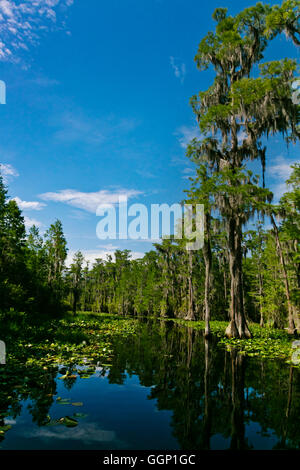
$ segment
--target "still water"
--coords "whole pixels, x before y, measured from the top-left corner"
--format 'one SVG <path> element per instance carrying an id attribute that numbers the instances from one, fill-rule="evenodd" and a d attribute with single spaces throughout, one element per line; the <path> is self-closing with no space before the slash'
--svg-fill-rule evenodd
<path id="1" fill-rule="evenodd" d="M 235 351 L 227 352 L 213 341 L 205 341 L 201 332 L 169 322 L 141 322 L 138 335 L 114 342 L 114 357 L 110 365 L 99 364 L 90 369 L 88 373 L 66 381 L 59 378 L 66 372 L 63 368 L 46 383 L 33 383 L 29 400 L 19 402 L 5 419 L 0 420 L 0 427 L 5 425 L 12 426 L 0 439 L 0 449 L 84 449 L 88 450 L 139 449 L 191 450 L 202 449 L 300 449 L 300 375 L 298 370 L 278 361 L 264 361 L 238 355 Z"/>

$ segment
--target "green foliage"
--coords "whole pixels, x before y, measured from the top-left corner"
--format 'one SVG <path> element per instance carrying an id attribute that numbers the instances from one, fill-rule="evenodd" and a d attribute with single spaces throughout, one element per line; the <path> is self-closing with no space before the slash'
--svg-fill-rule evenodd
<path id="1" fill-rule="evenodd" d="M 61 221 L 54 221 L 43 238 L 35 226 L 26 234 L 23 217 L 15 201 L 8 198 L 7 190 L 0 175 L 0 311 L 14 330 L 19 312 L 25 312 L 17 321 L 36 323 L 72 310 L 74 316 L 77 310 L 125 315 L 202 319 L 209 303 L 212 320 L 227 320 L 235 305 L 234 316 L 239 324 L 243 320 L 258 321 L 262 324 L 285 327 L 288 311 L 299 330 L 300 326 L 299 312 L 300 280 L 299 229 L 300 197 L 299 191 L 300 167 L 295 165 L 288 183 L 289 189 L 277 206 L 271 206 L 272 195 L 246 167 L 249 159 L 260 159 L 264 173 L 267 151 L 260 139 L 273 133 L 281 133 L 290 141 L 299 139 L 299 106 L 293 103 L 291 86 L 296 73 L 296 62 L 289 58 L 263 63 L 263 57 L 270 40 L 285 31 L 296 44 L 299 32 L 298 0 L 286 0 L 279 7 L 258 3 L 235 16 L 230 16 L 226 8 L 219 8 L 214 11 L 215 29 L 202 39 L 195 60 L 200 71 L 211 67 L 215 73 L 214 81 L 208 89 L 192 97 L 191 104 L 204 136 L 201 140 L 193 139 L 187 150 L 187 155 L 196 166 L 196 177 L 189 180 L 192 186 L 186 191 L 188 203 L 202 203 L 205 208 L 205 233 L 203 250 L 190 253 L 185 249 L 185 240 L 165 239 L 154 245 L 154 249 L 138 260 L 132 260 L 130 250 L 116 250 L 115 259 L 97 260 L 93 267 L 85 263 L 81 252 L 77 252 L 70 267 L 66 269 L 67 245 Z M 245 231 L 246 224 L 255 217 L 264 218 L 268 213 L 281 219 L 279 229 L 264 230 L 262 223 L 257 223 L 257 231 Z M 73 332 L 70 339 L 75 342 L 86 341 L 80 331 Z"/>
<path id="2" fill-rule="evenodd" d="M 46 240 L 41 237 L 37 227 L 32 227 L 27 235 L 24 223 L 24 219 L 15 201 L 8 199 L 7 191 L 0 174 L 0 312 L 6 313 L 10 323 L 15 324 L 10 312 L 17 311 L 23 311 L 27 314 L 30 321 L 35 320 L 37 315 L 60 315 L 64 309 L 63 303 L 64 289 L 64 264 L 66 256 L 66 245 L 61 222 L 57 221 L 51 226 L 46 235 Z"/>
<path id="3" fill-rule="evenodd" d="M 265 33 L 268 38 L 273 37 L 277 34 L 283 31 L 298 45 L 300 44 L 299 39 L 299 33 L 300 29 L 299 20 L 299 12 L 300 4 L 299 0 L 287 0 L 282 2 L 282 6 L 276 5 L 272 8 L 266 18 L 266 26 Z"/>

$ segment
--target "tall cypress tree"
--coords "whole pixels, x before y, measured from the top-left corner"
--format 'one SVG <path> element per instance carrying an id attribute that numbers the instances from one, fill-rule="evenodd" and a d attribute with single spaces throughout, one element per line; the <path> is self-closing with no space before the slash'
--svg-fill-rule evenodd
<path id="1" fill-rule="evenodd" d="M 266 149 L 262 143 L 262 138 L 271 134 L 280 133 L 286 137 L 288 141 L 295 141 L 300 135 L 297 126 L 299 122 L 298 106 L 293 103 L 291 86 L 295 76 L 296 62 L 288 59 L 261 64 L 264 52 L 270 40 L 282 31 L 290 31 L 290 16 L 286 14 L 281 16 L 282 25 L 274 27 L 274 20 L 270 19 L 276 8 L 259 3 L 255 6 L 246 9 L 235 17 L 228 16 L 226 8 L 217 8 L 212 16 L 217 24 L 214 32 L 210 32 L 201 42 L 195 60 L 200 71 L 213 67 L 215 74 L 214 82 L 208 90 L 192 97 L 191 103 L 204 137 L 199 144 L 199 159 L 207 159 L 216 172 L 225 170 L 228 176 L 227 184 L 230 189 L 230 197 L 219 195 L 218 199 L 226 225 L 231 281 L 231 320 L 225 334 L 230 337 L 249 337 L 250 333 L 246 322 L 243 302 L 242 245 L 242 228 L 246 221 L 241 197 L 243 181 L 239 176 L 247 160 L 260 159 L 264 175 L 266 156 Z M 293 14 L 295 3 L 299 6 L 299 2 L 283 2 L 282 8 Z M 256 78 L 252 78 L 255 68 L 259 63 L 260 75 Z M 292 25 L 299 31 L 299 20 L 297 16 Z"/>

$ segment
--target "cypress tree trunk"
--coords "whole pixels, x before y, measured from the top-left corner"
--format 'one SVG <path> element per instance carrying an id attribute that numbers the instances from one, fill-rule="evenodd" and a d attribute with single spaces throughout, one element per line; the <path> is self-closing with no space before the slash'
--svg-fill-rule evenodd
<path id="1" fill-rule="evenodd" d="M 224 266 L 223 280 L 224 284 L 224 292 L 225 306 L 227 303 L 227 278 L 225 268 Z"/>
<path id="2" fill-rule="evenodd" d="M 193 267 L 193 256 L 192 251 L 188 251 L 188 258 L 189 264 L 188 273 L 188 287 L 189 291 L 188 296 L 188 313 L 186 318 L 184 319 L 192 321 L 195 320 L 194 303 L 193 281 L 192 279 Z"/>
<path id="3" fill-rule="evenodd" d="M 75 288 L 73 292 L 73 314 L 76 315 L 77 309 L 78 296 L 78 292 L 76 288 Z"/>
<path id="4" fill-rule="evenodd" d="M 243 299 L 242 268 L 242 250 L 241 246 L 242 238 L 241 224 L 236 217 L 231 217 L 229 221 L 229 262 L 231 278 L 231 294 L 230 317 L 230 323 L 227 328 L 225 333 L 227 337 L 232 338 L 236 337 L 245 338 L 250 338 L 251 334 L 248 328 L 245 317 Z"/>
<path id="5" fill-rule="evenodd" d="M 264 325 L 264 320 L 262 307 L 263 289 L 263 285 L 262 276 L 260 272 L 259 272 L 258 276 L 259 282 L 259 298 L 260 318 L 260 326 L 263 327 Z M 260 269 L 261 269 L 260 265 L 259 268 Z"/>
<path id="6" fill-rule="evenodd" d="M 270 216 L 272 225 L 273 225 L 275 235 L 277 251 L 279 256 L 281 266 L 284 280 L 286 297 L 288 306 L 288 334 L 295 335 L 297 331 L 295 325 L 293 314 L 293 310 L 291 302 L 289 282 L 286 267 L 284 258 L 282 248 L 279 237 L 278 229 L 274 218 L 272 214 Z"/>
<path id="7" fill-rule="evenodd" d="M 211 333 L 210 326 L 210 299 L 211 279 L 212 261 L 212 257 L 210 237 L 210 214 L 206 212 L 204 221 L 205 225 L 204 227 L 205 231 L 205 236 L 203 249 L 203 253 L 205 264 L 205 301 L 204 299 L 205 307 L 205 338 L 209 337 Z"/>

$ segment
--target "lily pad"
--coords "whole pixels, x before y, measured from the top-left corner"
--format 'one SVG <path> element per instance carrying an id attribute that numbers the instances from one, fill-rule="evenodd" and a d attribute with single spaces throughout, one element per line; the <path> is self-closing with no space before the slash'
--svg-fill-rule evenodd
<path id="1" fill-rule="evenodd" d="M 76 427 L 78 425 L 78 421 L 68 416 L 67 416 L 63 418 L 62 417 L 59 421 L 61 425 L 62 424 L 67 427 Z"/>
<path id="2" fill-rule="evenodd" d="M 0 429 L 0 433 L 4 433 L 8 431 L 10 429 L 11 429 L 12 426 L 10 425 L 4 425 L 6 426 L 1 426 Z"/>
<path id="3" fill-rule="evenodd" d="M 74 413 L 73 416 L 74 418 L 83 419 L 81 418 L 86 418 L 88 415 L 89 414 L 81 413 Z"/>

